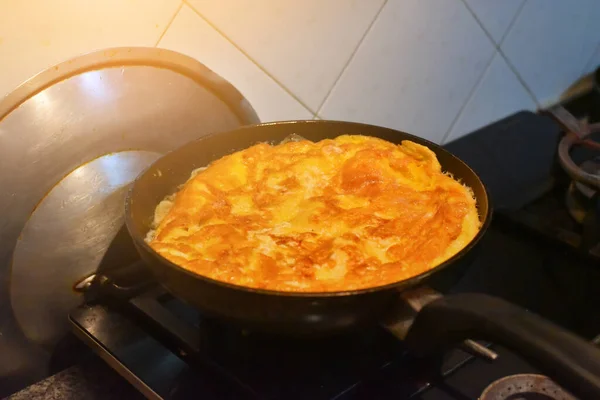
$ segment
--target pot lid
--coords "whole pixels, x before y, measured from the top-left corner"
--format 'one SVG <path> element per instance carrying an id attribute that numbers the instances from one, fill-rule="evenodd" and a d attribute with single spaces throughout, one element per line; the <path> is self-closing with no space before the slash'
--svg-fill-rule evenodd
<path id="1" fill-rule="evenodd" d="M 0 221 L 0 352 L 8 363 L 0 363 L 0 376 L 25 376 L 27 372 L 42 366 L 56 344 L 68 330 L 68 312 L 83 300 L 72 288 L 74 283 L 95 271 L 101 263 L 117 264 L 135 256 L 123 224 L 124 195 L 129 184 L 138 174 L 161 155 L 185 143 L 208 133 L 229 130 L 259 121 L 252 107 L 233 86 L 192 58 L 167 50 L 152 48 L 116 48 L 91 53 L 54 66 L 27 81 L 0 102 L 0 209 L 3 215 Z"/>

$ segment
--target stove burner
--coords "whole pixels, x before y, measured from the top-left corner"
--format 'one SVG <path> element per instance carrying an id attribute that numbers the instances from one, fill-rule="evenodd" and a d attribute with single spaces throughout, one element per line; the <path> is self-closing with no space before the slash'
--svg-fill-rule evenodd
<path id="1" fill-rule="evenodd" d="M 543 184 L 531 188 L 526 197 L 535 199 L 517 209 L 504 209 L 496 213 L 496 217 L 525 228 L 539 236 L 560 244 L 565 245 L 584 257 L 590 257 L 596 261 L 600 260 L 600 198 L 599 185 L 592 185 L 594 179 L 600 181 L 600 157 L 594 157 L 587 153 L 576 153 L 578 165 L 569 158 L 570 168 L 565 167 L 564 154 L 559 156 L 560 163 L 567 174 L 557 173 Z M 587 180 L 580 180 L 584 175 Z"/>
<path id="2" fill-rule="evenodd" d="M 595 188 L 600 188 L 600 175 L 598 172 L 598 162 L 596 158 L 581 165 L 577 165 L 570 153 L 574 146 L 581 143 L 585 143 L 596 150 L 600 148 L 600 144 L 591 139 L 587 136 L 581 138 L 576 134 L 572 132 L 567 132 L 561 140 L 558 149 L 558 161 L 566 173 L 574 180 Z"/>
<path id="3" fill-rule="evenodd" d="M 497 380 L 488 386 L 480 396 L 479 400 L 554 400 L 576 400 L 573 396 L 557 385 L 546 376 L 534 374 L 518 374 L 505 377 Z"/>

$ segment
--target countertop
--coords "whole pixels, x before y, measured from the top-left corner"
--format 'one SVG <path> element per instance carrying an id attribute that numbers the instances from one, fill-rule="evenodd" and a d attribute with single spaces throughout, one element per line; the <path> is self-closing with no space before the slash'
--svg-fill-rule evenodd
<path id="1" fill-rule="evenodd" d="M 26 388 L 4 399 L 7 400 L 28 400 L 79 399 L 92 400 L 96 399 L 127 400 L 145 399 L 141 394 L 97 356 L 91 355 L 87 360 L 77 365 L 68 368 L 56 374 Z"/>

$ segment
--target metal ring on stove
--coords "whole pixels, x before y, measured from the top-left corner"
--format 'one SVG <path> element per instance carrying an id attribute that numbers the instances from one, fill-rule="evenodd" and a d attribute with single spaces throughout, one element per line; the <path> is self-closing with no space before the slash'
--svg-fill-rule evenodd
<path id="1" fill-rule="evenodd" d="M 558 149 L 558 158 L 561 165 L 571 178 L 575 180 L 600 189 L 600 176 L 588 173 L 576 165 L 570 157 L 570 151 L 574 144 L 579 140 L 574 133 L 568 132 L 560 141 Z"/>

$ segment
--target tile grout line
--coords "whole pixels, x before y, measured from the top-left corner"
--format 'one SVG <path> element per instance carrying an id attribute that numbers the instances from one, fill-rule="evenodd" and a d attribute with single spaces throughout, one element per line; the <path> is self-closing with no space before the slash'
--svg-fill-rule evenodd
<path id="1" fill-rule="evenodd" d="M 448 138 L 454 127 L 459 120 L 468 104 L 470 102 L 476 91 L 481 85 L 486 74 L 490 68 L 493 61 L 499 51 L 499 49 L 494 39 L 485 28 L 480 20 L 467 4 L 465 0 L 462 0 L 462 3 L 475 20 L 480 27 L 491 42 L 494 49 L 495 50 L 491 56 L 481 74 L 469 92 L 464 102 L 450 124 L 447 130 L 439 143 L 443 145 Z"/>
<path id="2" fill-rule="evenodd" d="M 485 27 L 483 23 L 481 21 L 476 14 L 467 3 L 466 0 L 461 0 L 461 1 L 463 5 L 475 20 L 476 22 L 480 27 L 491 42 L 493 46 L 497 49 L 498 45 L 492 36 Z"/>
<path id="3" fill-rule="evenodd" d="M 301 100 L 284 85 L 272 75 L 244 50 L 232 40 L 221 30 L 204 16 L 191 4 L 187 1 L 183 0 L 183 4 L 187 5 L 196 14 L 220 35 L 224 38 L 266 75 L 272 80 L 289 95 L 295 100 L 303 107 L 313 115 L 313 118 L 318 115 L 307 105 Z"/>
<path id="4" fill-rule="evenodd" d="M 355 48 L 349 57 L 347 61 L 334 81 L 317 110 L 315 115 L 318 116 L 336 86 L 354 58 L 365 39 L 371 30 L 375 23 L 379 17 L 383 9 L 388 2 L 388 0 L 384 0 L 382 4 L 371 22 L 358 42 Z"/>
<path id="5" fill-rule="evenodd" d="M 511 61 L 504 53 L 501 49 L 498 49 L 498 52 L 503 59 L 516 77 L 519 82 L 523 87 L 538 108 L 540 107 L 540 103 L 528 85 L 519 73 L 518 71 Z"/>
<path id="6" fill-rule="evenodd" d="M 508 60 L 501 50 L 501 45 L 513 26 L 521 12 L 527 0 L 523 1 L 521 5 L 510 22 L 499 43 L 497 43 L 474 12 L 469 6 L 465 0 L 461 0 L 463 4 L 471 14 L 491 42 L 495 50 L 494 54 L 493 54 L 480 77 L 471 90 L 466 100 L 461 107 L 459 111 L 451 123 L 447 131 L 444 135 L 441 141 L 441 144 L 445 143 L 454 127 L 459 120 L 469 102 L 470 102 L 476 91 L 481 85 L 486 74 L 490 68 L 493 61 L 496 56 L 500 56 L 507 64 L 517 79 L 533 100 L 537 107 L 539 106 L 538 102 L 530 89 L 511 63 Z"/>
<path id="7" fill-rule="evenodd" d="M 177 9 L 166 25 L 164 30 L 159 37 L 154 46 L 155 47 L 157 47 L 172 24 L 182 8 L 184 4 L 183 0 L 182 0 L 179 5 Z"/>
<path id="8" fill-rule="evenodd" d="M 513 64 L 503 51 L 501 47 L 507 37 L 520 16 L 522 11 L 526 4 L 528 0 L 525 0 L 517 11 L 506 31 L 502 37 L 499 44 L 498 43 L 497 49 L 500 55 L 509 67 L 521 85 L 525 90 L 538 108 L 540 107 L 539 102 L 535 95 L 529 86 Z"/>
<path id="9" fill-rule="evenodd" d="M 477 90 L 483 82 L 483 80 L 490 68 L 494 59 L 498 54 L 499 52 L 497 48 L 495 48 L 493 53 L 476 83 L 472 87 L 465 101 L 461 106 L 458 112 L 452 121 L 442 139 L 439 144 L 444 144 L 451 132 L 453 128 L 456 124 L 462 115 L 465 109 Z"/>
<path id="10" fill-rule="evenodd" d="M 516 12 L 509 24 L 506 30 L 500 39 L 500 40 L 497 46 L 499 50 L 505 39 L 508 35 L 511 30 L 518 19 L 524 7 L 528 0 L 524 0 Z"/>

